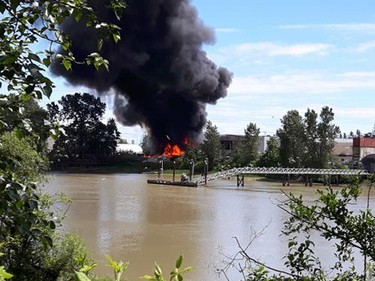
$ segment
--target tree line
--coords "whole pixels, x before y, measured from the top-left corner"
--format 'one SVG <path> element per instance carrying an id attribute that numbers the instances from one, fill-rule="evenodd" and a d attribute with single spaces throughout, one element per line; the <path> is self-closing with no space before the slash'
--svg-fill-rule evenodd
<path id="1" fill-rule="evenodd" d="M 334 141 L 340 132 L 339 127 L 334 124 L 334 113 L 331 107 L 326 106 L 321 109 L 319 114 L 314 110 L 308 109 L 302 117 L 297 110 L 291 110 L 286 113 L 281 120 L 281 128 L 278 129 L 275 136 L 270 137 L 267 143 L 267 150 L 262 154 L 259 153 L 259 144 L 260 130 L 255 123 L 250 122 L 244 130 L 244 135 L 239 144 L 233 150 L 230 155 L 224 155 L 219 132 L 217 127 L 210 122 L 207 123 L 203 144 L 197 146 L 189 147 L 186 157 L 196 160 L 204 158 L 208 159 L 210 169 L 218 169 L 242 166 L 281 167 L 295 167 L 326 168 L 339 165 L 332 156 L 332 150 L 334 146 Z"/>
<path id="2" fill-rule="evenodd" d="M 224 155 L 219 130 L 212 122 L 208 121 L 205 130 L 203 143 L 196 145 L 187 145 L 186 153 L 183 158 L 177 160 L 181 168 L 187 168 L 192 159 L 200 168 L 205 159 L 208 163 L 210 170 L 242 166 L 280 167 L 298 167 L 325 168 L 339 165 L 331 155 L 335 139 L 340 133 L 339 127 L 334 124 L 334 111 L 326 105 L 321 110 L 319 114 L 314 110 L 308 109 L 302 117 L 297 110 L 290 110 L 280 119 L 281 125 L 275 135 L 268 140 L 266 152 L 259 154 L 259 144 L 260 130 L 255 123 L 250 122 L 244 130 L 244 134 L 240 142 L 229 155 Z M 31 120 L 32 128 L 38 135 L 38 147 L 43 150 L 54 168 L 65 168 L 71 165 L 112 165 L 119 158 L 116 149 L 117 145 L 120 141 L 120 134 L 113 118 L 109 119 L 106 124 L 102 121 L 106 106 L 99 98 L 87 93 L 76 93 L 63 96 L 58 102 L 53 102 L 47 105 L 47 110 L 43 109 L 33 99 L 27 104 L 23 113 L 17 117 L 8 115 L 8 122 L 12 128 L 23 119 Z M 53 126 L 53 145 L 47 150 L 47 139 L 50 135 L 47 129 Z M 147 136 L 141 144 L 145 154 L 149 151 Z M 123 156 L 122 160 L 127 161 Z"/>

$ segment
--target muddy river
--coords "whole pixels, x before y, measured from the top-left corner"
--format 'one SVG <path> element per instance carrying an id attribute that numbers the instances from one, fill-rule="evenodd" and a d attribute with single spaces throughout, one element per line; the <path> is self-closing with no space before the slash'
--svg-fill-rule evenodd
<path id="1" fill-rule="evenodd" d="M 95 259 L 101 264 L 95 270 L 99 275 L 110 274 L 111 270 L 103 265 L 106 253 L 118 260 L 130 261 L 130 266 L 123 276 L 129 280 L 138 280 L 141 275 L 152 273 L 155 260 L 167 273 L 173 268 L 176 259 L 180 254 L 184 254 L 184 264 L 195 268 L 185 276 L 185 280 L 203 281 L 226 280 L 223 275 L 218 275 L 216 271 L 224 266 L 225 257 L 234 254 L 239 250 L 234 236 L 244 245 L 253 240 L 255 232 L 258 236 L 251 244 L 248 251 L 249 254 L 276 267 L 282 266 L 284 262 L 282 258 L 286 251 L 286 238 L 279 235 L 287 214 L 277 207 L 277 203 L 285 198 L 281 190 L 301 194 L 308 200 L 314 200 L 317 186 L 309 187 L 293 184 L 289 187 L 284 187 L 279 183 L 272 183 L 245 177 L 245 187 L 237 188 L 235 178 L 211 182 L 208 187 L 191 187 L 167 186 L 147 184 L 147 179 L 157 179 L 154 174 L 51 174 L 49 183 L 45 184 L 45 189 L 52 193 L 60 191 L 72 199 L 72 203 L 67 213 L 64 223 L 64 231 L 73 231 L 79 233 Z M 323 261 L 331 260 L 333 249 L 326 243 L 318 243 L 317 247 Z M 231 270 L 229 275 L 233 281 L 240 279 L 236 270 Z M 365 198 L 361 198 L 359 204 L 365 206 Z"/>

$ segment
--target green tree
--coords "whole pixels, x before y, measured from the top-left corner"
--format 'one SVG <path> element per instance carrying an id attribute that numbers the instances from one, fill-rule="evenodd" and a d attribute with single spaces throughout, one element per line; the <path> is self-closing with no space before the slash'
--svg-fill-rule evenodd
<path id="1" fill-rule="evenodd" d="M 72 44 L 67 35 L 58 28 L 67 17 L 73 17 L 77 22 L 84 20 L 88 26 L 97 29 L 99 35 L 98 44 L 104 39 L 113 38 L 116 42 L 119 38 L 119 31 L 116 25 L 108 23 L 103 24 L 99 22 L 93 10 L 86 1 L 31 1 L 27 0 L 11 1 L 0 1 L 0 12 L 2 16 L 0 22 L 0 48 L 1 52 L 0 61 L 0 79 L 6 83 L 8 92 L 20 95 L 21 99 L 27 99 L 28 94 L 40 99 L 44 95 L 48 97 L 52 94 L 53 82 L 43 74 L 45 67 L 49 67 L 53 59 L 59 60 L 68 71 L 75 62 L 74 54 L 69 51 Z M 102 66 L 108 67 L 108 62 L 97 53 L 91 53 L 82 63 L 98 68 Z M 117 17 L 125 6 L 122 1 L 112 1 L 111 5 Z M 48 45 L 47 50 L 36 52 L 31 46 L 44 40 Z M 54 57 L 54 48 L 59 45 L 67 53 Z"/>
<path id="2" fill-rule="evenodd" d="M 271 137 L 267 142 L 267 148 L 265 152 L 260 158 L 257 163 L 257 166 L 262 167 L 278 167 L 280 164 L 279 143 L 275 137 Z"/>
<path id="3" fill-rule="evenodd" d="M 48 167 L 47 159 L 36 151 L 34 141 L 30 138 L 19 138 L 15 132 L 7 132 L 0 135 L 0 153 L 3 166 L 0 166 L 1 174 L 5 174 L 8 171 L 13 171 L 13 177 L 22 182 L 37 182 L 43 180 L 43 174 L 47 171 Z"/>
<path id="4" fill-rule="evenodd" d="M 49 135 L 49 130 L 50 128 L 46 121 L 48 114 L 46 110 L 40 107 L 36 100 L 32 98 L 25 103 L 21 103 L 18 96 L 11 94 L 4 100 L 0 100 L 0 118 L 5 126 L 0 126 L 0 133 L 5 132 L 17 131 L 21 135 L 26 136 L 35 143 L 37 151 L 46 154 L 46 142 Z"/>
<path id="5" fill-rule="evenodd" d="M 201 147 L 203 156 L 208 159 L 208 164 L 210 170 L 211 170 L 220 162 L 221 158 L 221 148 L 220 135 L 217 126 L 213 125 L 211 121 L 207 122 L 206 130 L 204 136 L 204 141 Z"/>
<path id="6" fill-rule="evenodd" d="M 283 127 L 276 132 L 280 140 L 280 158 L 282 166 L 287 167 L 300 167 L 323 168 L 328 167 L 331 161 L 331 155 L 334 144 L 335 137 L 340 133 L 339 127 L 333 124 L 334 116 L 332 108 L 327 107 L 323 107 L 319 115 L 313 110 L 307 109 L 303 119 L 296 110 L 289 111 L 281 120 Z"/>
<path id="7" fill-rule="evenodd" d="M 280 141 L 280 159 L 282 167 L 301 167 L 305 148 L 303 143 L 304 137 L 304 127 L 303 120 L 301 116 L 297 110 L 290 110 L 281 120 L 282 128 L 277 130 L 277 135 Z"/>
<path id="8" fill-rule="evenodd" d="M 318 114 L 313 110 L 307 109 L 305 116 L 304 122 L 305 128 L 305 134 L 304 143 L 306 147 L 304 156 L 303 157 L 304 166 L 308 167 L 315 168 L 319 167 L 318 157 L 319 145 L 319 141 L 318 122 L 317 117 L 318 119 Z"/>
<path id="9" fill-rule="evenodd" d="M 108 157 L 112 156 L 116 151 L 117 142 L 119 139 L 119 133 L 115 122 L 112 118 L 105 124 L 100 121 L 105 111 L 105 104 L 101 102 L 99 97 L 95 97 L 87 93 L 82 94 L 76 93 L 73 95 L 67 95 L 62 97 L 58 104 L 54 103 L 47 105 L 50 115 L 51 121 L 58 121 L 62 124 L 61 127 L 64 133 L 59 135 L 55 143 L 51 153 L 53 160 L 56 160 L 65 157 L 71 160 L 78 159 L 84 159 L 89 155 L 93 156 L 97 159 L 104 160 Z"/>
<path id="10" fill-rule="evenodd" d="M 320 121 L 317 127 L 318 134 L 318 138 L 317 140 L 319 145 L 318 150 L 318 162 L 317 167 L 322 168 L 327 168 L 332 160 L 331 155 L 334 145 L 335 139 L 340 132 L 339 127 L 331 123 L 334 119 L 334 114 L 332 108 L 326 107 L 322 108 L 320 115 Z"/>
<path id="11" fill-rule="evenodd" d="M 358 128 L 356 131 L 356 137 L 361 137 L 361 132 Z"/>
<path id="12" fill-rule="evenodd" d="M 234 162 L 243 166 L 251 165 L 255 163 L 258 159 L 259 153 L 259 138 L 260 130 L 255 123 L 249 123 L 244 131 L 245 136 L 239 147 L 235 153 Z"/>
<path id="13" fill-rule="evenodd" d="M 45 71 L 53 60 L 60 62 L 68 71 L 74 63 L 82 63 L 92 65 L 96 68 L 108 67 L 108 62 L 96 52 L 89 54 L 82 61 L 78 62 L 74 59 L 74 54 L 70 51 L 71 43 L 69 39 L 58 27 L 66 18 L 71 17 L 78 21 L 83 21 L 89 26 L 98 31 L 98 43 L 110 38 L 119 41 L 119 31 L 115 25 L 99 22 L 93 10 L 86 1 L 52 1 L 6 0 L 0 2 L 0 131 L 2 138 L 0 156 L 0 239 L 3 243 L 0 251 L 4 253 L 0 258 L 0 263 L 4 265 L 6 270 L 15 274 L 12 280 L 56 280 L 64 266 L 57 262 L 55 267 L 50 267 L 51 252 L 56 225 L 53 212 L 49 209 L 50 205 L 46 202 L 37 185 L 32 180 L 39 177 L 44 165 L 37 154 L 35 144 L 29 142 L 30 138 L 29 133 L 33 136 L 37 129 L 31 117 L 36 116 L 31 110 L 29 118 L 23 114 L 28 114 L 26 108 L 33 99 L 40 99 L 44 96 L 50 97 L 53 87 L 53 82 L 45 75 Z M 113 0 L 110 5 L 116 16 L 120 16 L 122 10 L 125 6 L 121 0 Z M 60 46 L 66 53 L 55 56 L 54 50 Z M 36 46 L 47 46 L 46 49 L 35 51 Z M 44 122 L 42 115 L 38 122 Z M 5 143 L 12 141 L 11 146 Z M 69 258 L 74 259 L 69 253 Z"/>

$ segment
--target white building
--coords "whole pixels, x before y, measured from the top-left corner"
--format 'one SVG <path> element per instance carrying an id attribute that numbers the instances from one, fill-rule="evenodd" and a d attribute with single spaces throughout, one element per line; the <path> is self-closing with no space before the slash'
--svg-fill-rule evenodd
<path id="1" fill-rule="evenodd" d="M 127 152 L 134 153 L 139 155 L 143 155 L 143 150 L 141 146 L 136 144 L 117 144 L 117 151 L 119 152 L 124 151 L 122 152 Z"/>

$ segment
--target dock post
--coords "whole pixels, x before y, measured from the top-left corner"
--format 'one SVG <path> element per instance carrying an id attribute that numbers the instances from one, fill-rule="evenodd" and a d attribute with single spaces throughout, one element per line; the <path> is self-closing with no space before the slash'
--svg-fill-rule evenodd
<path id="1" fill-rule="evenodd" d="M 290 174 L 288 174 L 287 177 L 287 186 L 290 186 Z"/>
<path id="2" fill-rule="evenodd" d="M 309 184 L 310 187 L 313 186 L 313 179 L 311 178 L 310 177 Z"/>
<path id="3" fill-rule="evenodd" d="M 163 160 L 160 160 L 159 162 L 161 165 L 160 169 L 158 173 L 158 178 L 159 180 L 163 180 L 164 179 L 163 176 Z"/>
<path id="4" fill-rule="evenodd" d="M 207 157 L 204 161 L 204 173 L 205 181 L 205 185 L 207 185 L 207 181 L 208 169 L 208 160 Z"/>
<path id="5" fill-rule="evenodd" d="M 174 160 L 173 162 L 173 182 L 175 182 L 175 166 L 176 162 Z"/>
<path id="6" fill-rule="evenodd" d="M 192 158 L 189 162 L 189 177 L 190 181 L 192 181 L 194 174 L 194 162 Z"/>
<path id="7" fill-rule="evenodd" d="M 244 174 L 241 174 L 241 178 L 240 175 L 237 175 L 237 187 L 241 186 L 244 187 Z"/>
<path id="8" fill-rule="evenodd" d="M 308 175 L 305 175 L 305 185 L 307 188 L 309 179 Z"/>

